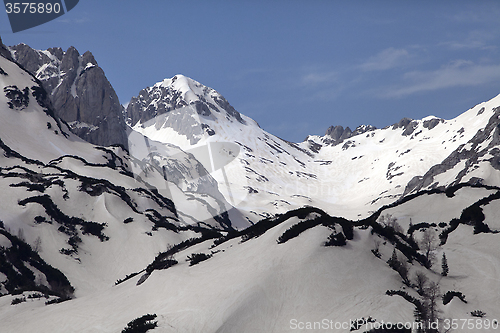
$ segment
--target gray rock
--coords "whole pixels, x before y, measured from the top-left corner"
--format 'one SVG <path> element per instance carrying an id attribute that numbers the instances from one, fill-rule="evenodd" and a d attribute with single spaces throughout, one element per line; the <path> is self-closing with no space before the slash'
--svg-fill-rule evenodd
<path id="1" fill-rule="evenodd" d="M 1 37 L 0 38 L 0 56 L 1 56 L 9 60 L 13 60 L 10 52 L 7 47 L 3 44 Z"/>
<path id="2" fill-rule="evenodd" d="M 9 48 L 13 51 L 15 60 L 34 75 L 41 81 L 49 96 L 54 107 L 56 115 L 68 123 L 75 134 L 87 141 L 97 145 L 106 146 L 118 144 L 128 149 L 128 141 L 126 133 L 126 125 L 123 116 L 123 109 L 113 88 L 107 79 L 103 71 L 98 65 L 91 52 L 87 51 L 82 55 L 72 46 L 65 52 L 60 48 L 51 48 L 46 51 L 38 51 L 24 44 L 20 44 Z M 43 65 L 44 69 L 40 71 Z"/>
<path id="3" fill-rule="evenodd" d="M 399 122 L 392 125 L 392 129 L 405 128 L 412 122 L 412 119 L 408 118 L 404 117 L 406 118 L 402 118 Z"/>
<path id="4" fill-rule="evenodd" d="M 369 125 L 359 125 L 353 132 L 349 127 L 343 128 L 343 126 L 330 126 L 327 130 L 324 138 L 323 136 L 322 142 L 328 145 L 337 145 L 350 138 L 354 136 L 362 134 L 366 132 L 375 130 L 376 127 Z"/>
<path id="5" fill-rule="evenodd" d="M 404 136 L 408 136 L 412 134 L 417 127 L 418 126 L 418 122 L 416 121 L 412 121 L 405 127 L 405 131 L 401 134 Z"/>
<path id="6" fill-rule="evenodd" d="M 330 126 L 327 130 L 325 136 L 327 136 L 323 139 L 323 143 L 327 144 L 328 145 L 335 145 L 339 144 L 352 136 L 352 132 L 350 128 L 346 127 L 344 130 L 343 126 L 338 125 L 340 126 Z"/>
<path id="7" fill-rule="evenodd" d="M 313 152 L 318 154 L 322 147 L 322 145 L 315 142 L 311 140 L 308 140 L 308 148 Z"/>
<path id="8" fill-rule="evenodd" d="M 418 125 L 418 122 L 406 117 L 402 118 L 399 122 L 392 125 L 392 129 L 404 128 L 402 135 L 407 136 L 411 135 L 414 131 Z"/>
<path id="9" fill-rule="evenodd" d="M 440 123 L 445 121 L 443 119 L 435 118 L 430 120 L 425 120 L 423 123 L 423 127 L 428 129 L 430 130 L 437 126 Z"/>
<path id="10" fill-rule="evenodd" d="M 336 141 L 340 139 L 344 132 L 344 130 L 343 126 L 330 126 L 327 130 L 325 134 L 326 135 L 330 136 L 332 139 Z"/>
<path id="11" fill-rule="evenodd" d="M 351 137 L 354 136 L 362 134 L 368 132 L 376 130 L 377 128 L 371 125 L 360 125 L 352 132 Z"/>

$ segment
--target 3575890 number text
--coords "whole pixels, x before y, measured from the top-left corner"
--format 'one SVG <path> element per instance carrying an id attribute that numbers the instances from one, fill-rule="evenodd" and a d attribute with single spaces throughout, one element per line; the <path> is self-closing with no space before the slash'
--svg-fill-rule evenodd
<path id="1" fill-rule="evenodd" d="M 7 14 L 13 14 L 11 13 L 18 14 L 45 14 L 58 13 L 61 11 L 61 7 L 60 3 L 36 3 L 38 2 L 30 3 L 19 3 L 6 3 L 5 5 Z"/>

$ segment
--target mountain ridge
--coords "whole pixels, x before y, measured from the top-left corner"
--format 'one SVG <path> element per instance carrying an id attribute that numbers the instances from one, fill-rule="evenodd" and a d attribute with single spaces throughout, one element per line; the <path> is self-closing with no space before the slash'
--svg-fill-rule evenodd
<path id="1" fill-rule="evenodd" d="M 198 97 L 214 90 L 182 75 L 184 90 L 175 88 L 175 80 L 166 79 L 154 85 L 165 89 L 163 95 L 151 88 L 141 92 L 143 101 L 148 96 L 149 103 L 142 105 L 142 112 L 148 112 L 150 119 L 142 124 L 138 119 L 133 129 L 152 139 L 175 144 L 185 150 L 193 149 L 197 146 L 213 142 L 233 142 L 239 145 L 240 151 L 237 158 L 228 167 L 232 170 L 224 177 L 220 175 L 215 177 L 219 183 L 228 185 L 233 195 L 238 196 L 240 205 L 251 199 L 253 203 L 262 202 L 265 208 L 247 207 L 250 218 L 255 222 L 270 212 L 279 213 L 308 204 L 316 205 L 332 213 L 350 206 L 357 207 L 366 207 L 362 215 L 374 210 L 386 203 L 408 194 L 407 188 L 432 167 L 439 164 L 462 144 L 466 144 L 493 117 L 492 108 L 498 106 L 498 96 L 488 102 L 488 111 L 478 112 L 483 106 L 477 106 L 468 111 L 468 116 L 461 115 L 454 119 L 446 120 L 431 116 L 418 120 L 403 118 L 399 122 L 381 129 L 368 125 L 359 126 L 355 131 L 339 126 L 329 128 L 324 137 L 310 136 L 303 142 L 295 144 L 280 139 L 264 131 L 246 116 L 241 116 L 247 123 L 227 121 L 214 103 L 204 104 L 210 112 L 203 112 L 195 102 L 205 103 Z M 188 96 L 186 102 L 181 99 L 191 91 L 190 84 L 194 85 L 200 93 Z M 363 176 L 353 179 L 356 169 L 366 170 Z M 348 178 L 341 176 L 347 169 L 354 169 Z M 445 137 L 451 132 L 455 135 L 438 142 L 438 136 Z M 276 193 L 276 200 L 268 200 L 270 193 Z M 139 104 L 135 104 L 134 112 L 140 113 Z M 177 102 L 164 108 L 173 98 Z M 379 193 L 374 193 L 373 188 L 382 187 Z M 398 149 L 400 144 L 404 143 L 405 148 Z M 224 193 L 227 199 L 230 193 Z M 356 201 L 349 200 L 358 197 Z"/>

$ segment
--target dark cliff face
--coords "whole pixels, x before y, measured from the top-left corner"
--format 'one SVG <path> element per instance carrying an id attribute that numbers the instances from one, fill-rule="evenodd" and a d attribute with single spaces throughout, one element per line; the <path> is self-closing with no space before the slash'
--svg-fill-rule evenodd
<path id="1" fill-rule="evenodd" d="M 125 121 L 123 117 L 123 109 L 113 88 L 107 79 L 104 72 L 98 65 L 91 52 L 87 51 L 82 55 L 72 46 L 65 52 L 60 48 L 51 48 L 46 51 L 35 50 L 24 44 L 20 44 L 9 48 L 13 51 L 15 60 L 39 79 L 49 95 L 57 116 L 69 123 L 73 132 L 83 139 L 94 144 L 104 146 L 119 144 L 128 149 L 128 144 Z"/>
<path id="2" fill-rule="evenodd" d="M 330 126 L 327 130 L 325 135 L 329 135 L 333 140 L 335 143 L 339 143 L 343 141 L 351 136 L 352 132 L 349 127 L 346 127 L 345 129 L 341 126 Z"/>
<path id="3" fill-rule="evenodd" d="M 10 52 L 7 47 L 3 44 L 1 37 L 0 38 L 0 56 L 1 56 L 9 60 L 13 60 Z"/>

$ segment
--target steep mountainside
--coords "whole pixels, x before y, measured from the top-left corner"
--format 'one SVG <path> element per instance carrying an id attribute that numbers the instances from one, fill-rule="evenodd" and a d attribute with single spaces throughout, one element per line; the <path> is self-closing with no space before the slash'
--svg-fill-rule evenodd
<path id="1" fill-rule="evenodd" d="M 300 192 L 285 193 L 287 184 L 299 188 L 315 177 L 306 170 L 306 162 L 313 156 L 295 144 L 282 140 L 262 130 L 255 121 L 237 112 L 218 92 L 182 75 L 176 75 L 171 79 L 167 79 L 141 91 L 138 97 L 132 99 L 127 109 L 128 124 L 136 131 L 143 134 L 149 138 L 160 142 L 175 144 L 185 151 L 193 154 L 205 167 L 218 182 L 220 190 L 228 202 L 246 212 L 247 217 L 254 222 L 266 216 L 310 203 L 310 199 L 302 196 Z"/>
<path id="2" fill-rule="evenodd" d="M 0 119 L 0 182 L 1 186 L 0 217 L 2 233 L 2 246 L 24 251 L 21 257 L 32 266 L 35 274 L 41 274 L 39 258 L 26 249 L 40 248 L 40 260 L 60 269 L 75 289 L 77 296 L 106 287 L 127 272 L 137 269 L 152 259 L 158 251 L 206 230 L 233 230 L 222 195 L 215 197 L 217 185 L 206 176 L 202 182 L 193 181 L 189 172 L 204 172 L 201 164 L 174 146 L 169 147 L 170 157 L 167 162 L 172 164 L 172 170 L 181 170 L 175 179 L 166 180 L 163 171 L 153 163 L 154 156 L 149 155 L 140 160 L 131 157 L 120 147 L 107 148 L 95 146 L 80 139 L 70 132 L 68 127 L 56 117 L 45 91 L 37 79 L 13 62 L 0 56 Z M 1 292 L 19 290 L 9 286 L 15 276 L 0 269 Z M 50 284 L 51 279 L 37 281 L 27 270 L 25 274 L 31 282 L 19 288 Z M 27 266 L 6 254 L 4 265 Z M 17 245 L 17 241 L 30 245 L 25 246 Z M 237 216 L 237 211 L 230 216 Z"/>
<path id="3" fill-rule="evenodd" d="M 72 46 L 65 52 L 60 48 L 51 48 L 45 51 L 35 50 L 24 44 L 9 47 L 13 58 L 41 81 L 43 86 L 50 96 L 56 115 L 68 123 L 72 132 L 87 141 L 98 145 L 107 146 L 115 144 L 119 144 L 126 148 L 128 144 L 122 107 L 113 88 L 107 79 L 103 71 L 98 65 L 91 52 L 87 51 L 82 55 Z"/>

